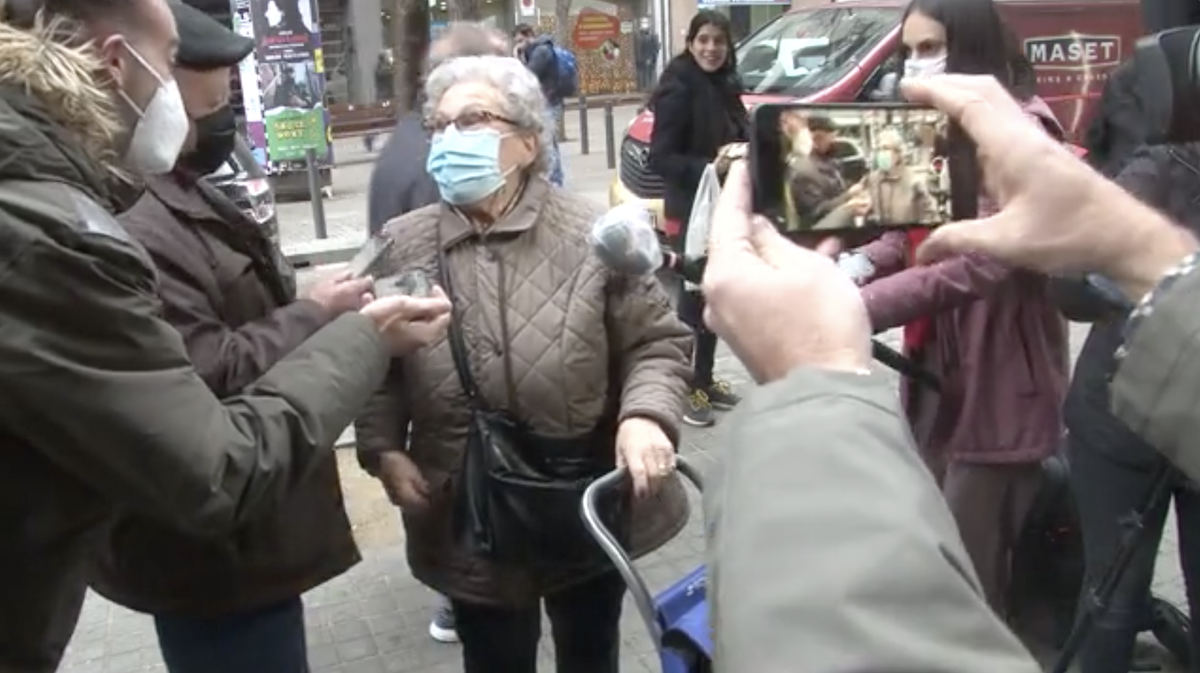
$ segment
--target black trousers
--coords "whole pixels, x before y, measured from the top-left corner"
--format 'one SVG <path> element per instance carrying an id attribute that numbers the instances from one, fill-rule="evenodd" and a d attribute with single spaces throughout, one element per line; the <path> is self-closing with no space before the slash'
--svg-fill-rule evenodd
<path id="1" fill-rule="evenodd" d="M 1096 450 L 1072 438 L 1070 445 L 1071 483 L 1076 499 L 1082 528 L 1086 569 L 1085 587 L 1091 588 L 1111 562 L 1119 545 L 1122 528 L 1118 523 L 1143 504 L 1152 484 L 1157 466 L 1122 462 L 1110 454 Z M 1108 611 L 1096 623 L 1079 656 L 1080 673 L 1128 673 L 1137 635 L 1150 625 L 1150 592 L 1155 564 L 1165 524 L 1169 502 L 1164 502 L 1145 516 L 1143 540 L 1111 601 Z M 1173 494 L 1178 530 L 1178 548 L 1185 581 L 1190 615 L 1198 615 L 1200 580 L 1200 494 L 1182 486 Z M 1200 631 L 1192 630 L 1192 652 L 1200 652 Z M 1200 673 L 1200 662 L 1193 660 L 1191 673 Z"/>
<path id="2" fill-rule="evenodd" d="M 620 636 L 619 622 L 626 586 L 619 574 L 612 571 L 544 598 L 555 648 L 557 673 L 618 673 Z M 457 630 L 462 646 L 465 673 L 537 673 L 538 646 L 541 635 L 541 609 L 537 606 L 514 608 L 482 605 L 453 600 Z"/>
<path id="3" fill-rule="evenodd" d="M 209 619 L 160 615 L 154 618 L 163 660 L 169 673 L 265 673 L 309 673 L 303 603 L 298 597 L 261 609 Z"/>
<path id="4" fill-rule="evenodd" d="M 693 356 L 693 387 L 703 389 L 713 385 L 715 361 L 718 339 L 704 324 L 703 317 L 705 303 L 701 292 L 685 291 L 681 293 L 678 309 L 678 314 L 682 322 L 692 327 L 695 335 L 695 342 Z"/>

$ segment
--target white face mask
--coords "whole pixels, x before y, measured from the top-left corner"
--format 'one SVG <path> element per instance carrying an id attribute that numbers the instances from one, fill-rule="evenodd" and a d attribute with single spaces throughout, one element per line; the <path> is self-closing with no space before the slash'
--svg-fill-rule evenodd
<path id="1" fill-rule="evenodd" d="M 910 58 L 905 61 L 904 66 L 904 77 L 910 77 L 916 79 L 921 79 L 943 74 L 946 72 L 947 55 L 943 53 L 936 56 L 921 58 Z"/>
<path id="2" fill-rule="evenodd" d="M 165 80 L 154 71 L 133 47 L 126 45 L 129 52 L 159 81 L 159 87 L 144 110 L 139 109 L 123 90 L 120 94 L 139 116 L 124 158 L 129 168 L 143 175 L 157 175 L 170 172 L 175 165 L 187 136 L 190 122 L 177 84 L 174 79 Z"/>

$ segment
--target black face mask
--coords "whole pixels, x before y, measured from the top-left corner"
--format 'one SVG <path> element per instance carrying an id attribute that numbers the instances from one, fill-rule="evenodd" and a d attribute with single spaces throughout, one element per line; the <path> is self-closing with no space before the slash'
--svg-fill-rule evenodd
<path id="1" fill-rule="evenodd" d="M 208 175 L 217 169 L 228 159 L 234 150 L 237 130 L 236 117 L 232 107 L 226 106 L 208 115 L 195 120 L 197 146 L 181 158 L 181 164 L 188 169 L 200 175 Z"/>

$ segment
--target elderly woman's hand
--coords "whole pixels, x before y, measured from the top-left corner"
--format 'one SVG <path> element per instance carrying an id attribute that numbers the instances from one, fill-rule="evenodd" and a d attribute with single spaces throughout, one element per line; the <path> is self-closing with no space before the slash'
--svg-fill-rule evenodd
<path id="1" fill-rule="evenodd" d="M 621 422 L 617 436 L 617 467 L 627 467 L 633 482 L 635 494 L 640 497 L 655 492 L 663 480 L 674 472 L 676 459 L 673 444 L 657 422 L 644 418 L 632 417 Z"/>

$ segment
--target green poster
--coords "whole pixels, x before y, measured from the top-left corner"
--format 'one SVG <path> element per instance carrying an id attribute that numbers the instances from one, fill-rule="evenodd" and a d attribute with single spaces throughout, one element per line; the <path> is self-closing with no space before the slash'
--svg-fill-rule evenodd
<path id="1" fill-rule="evenodd" d="M 265 125 L 269 156 L 272 162 L 303 160 L 308 149 L 314 149 L 319 157 L 324 157 L 327 151 L 327 145 L 324 108 L 320 106 L 307 110 L 292 108 L 282 108 L 270 112 L 265 120 Z"/>

